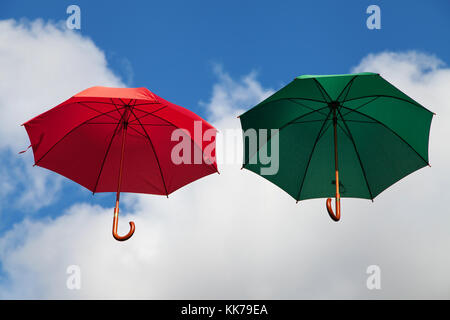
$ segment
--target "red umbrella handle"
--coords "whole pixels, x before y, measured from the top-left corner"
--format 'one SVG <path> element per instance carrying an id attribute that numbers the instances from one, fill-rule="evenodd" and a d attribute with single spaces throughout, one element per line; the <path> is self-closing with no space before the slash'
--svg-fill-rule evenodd
<path id="1" fill-rule="evenodd" d="M 129 231 L 126 235 L 122 236 L 119 236 L 117 232 L 118 227 L 118 223 L 119 207 L 118 208 L 119 203 L 117 202 L 116 201 L 116 206 L 114 210 L 113 226 L 112 233 L 114 238 L 119 241 L 125 241 L 129 239 L 134 233 L 135 231 L 135 225 L 133 221 L 131 221 L 129 222 L 130 226 L 130 230 Z"/>

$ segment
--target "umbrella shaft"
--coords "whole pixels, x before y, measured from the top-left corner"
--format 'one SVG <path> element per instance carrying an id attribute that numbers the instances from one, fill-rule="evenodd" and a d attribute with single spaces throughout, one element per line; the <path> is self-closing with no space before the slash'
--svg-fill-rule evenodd
<path id="1" fill-rule="evenodd" d="M 333 117 L 334 137 L 334 147 L 335 167 L 335 173 L 336 193 L 336 201 L 340 201 L 339 186 L 339 180 L 338 161 L 338 155 L 337 136 L 337 123 L 336 110 L 334 107 L 333 112 Z"/>
<path id="2" fill-rule="evenodd" d="M 124 156 L 125 143 L 127 126 L 124 123 L 122 130 L 122 139 L 121 154 L 119 170 L 118 184 L 117 188 L 116 199 L 116 211 L 118 212 L 119 203 L 120 197 L 120 191 L 122 179 L 123 166 Z"/>
<path id="3" fill-rule="evenodd" d="M 124 157 L 125 144 L 127 127 L 128 124 L 126 119 L 123 123 L 122 134 L 122 140 L 121 153 L 119 173 L 118 184 L 116 196 L 116 204 L 114 212 L 113 225 L 113 236 L 116 240 L 121 241 L 125 241 L 129 239 L 134 233 L 135 229 L 135 225 L 133 221 L 130 222 L 130 231 L 124 236 L 119 236 L 117 232 L 118 226 L 119 205 L 120 193 L 121 184 L 122 180 L 122 176 Z M 124 114 L 124 120 L 125 118 L 126 114 Z"/>

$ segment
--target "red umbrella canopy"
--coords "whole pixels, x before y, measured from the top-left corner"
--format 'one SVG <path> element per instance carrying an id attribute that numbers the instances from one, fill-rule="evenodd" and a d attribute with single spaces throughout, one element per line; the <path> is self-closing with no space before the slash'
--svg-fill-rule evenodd
<path id="1" fill-rule="evenodd" d="M 214 154 L 207 154 L 204 149 L 215 150 L 215 128 L 193 112 L 165 100 L 144 88 L 122 88 L 92 87 L 81 92 L 66 101 L 34 118 L 24 124 L 30 139 L 34 155 L 35 164 L 58 173 L 78 183 L 93 192 L 128 192 L 167 195 L 187 184 L 204 176 L 218 172 Z M 174 130 L 180 130 L 189 143 L 190 150 L 183 149 L 181 153 L 190 152 L 192 161 L 184 163 L 172 160 L 174 147 L 182 141 L 180 135 L 175 140 L 173 136 Z M 197 151 L 201 153 L 201 161 L 194 162 L 194 155 Z M 209 141 L 203 142 L 204 132 L 209 132 Z"/>

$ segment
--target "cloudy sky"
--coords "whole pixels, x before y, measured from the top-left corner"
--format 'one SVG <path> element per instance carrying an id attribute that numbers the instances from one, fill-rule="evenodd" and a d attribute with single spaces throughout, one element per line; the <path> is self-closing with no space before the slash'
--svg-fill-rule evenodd
<path id="1" fill-rule="evenodd" d="M 333 1 L 320 1 L 312 6 L 288 0 L 274 4 L 252 1 L 243 3 L 228 1 L 220 5 L 204 1 L 161 3 L 150 6 L 131 1 L 126 8 L 117 1 L 100 6 L 81 0 L 81 30 L 68 30 L 66 9 L 72 2 L 30 1 L 11 1 L 0 6 L 0 298 L 88 298 L 188 299 L 411 298 L 450 298 L 450 212 L 447 201 L 450 195 L 450 150 L 447 138 L 450 134 L 450 44 L 439 36 L 450 31 L 449 4 L 445 1 L 432 1 L 422 4 L 378 2 L 381 9 L 381 30 L 368 30 L 366 25 L 368 1 L 349 1 L 345 8 Z M 241 168 L 241 137 L 230 141 L 223 139 L 228 133 L 239 132 L 240 125 L 237 116 L 301 74 L 324 74 L 358 72 L 376 72 L 436 114 L 432 123 L 429 152 L 431 167 L 423 168 L 392 186 L 372 202 L 355 199 L 342 199 L 343 217 L 339 223 L 333 223 L 325 212 L 325 199 L 303 201 L 298 204 L 287 194 L 261 177 Z M 125 194 L 123 198 L 119 234 L 126 233 L 129 219 L 136 222 L 136 234 L 128 241 L 120 243 L 110 237 L 115 195 L 91 193 L 75 183 L 33 164 L 32 151 L 17 155 L 30 144 L 26 132 L 20 124 L 86 88 L 94 85 L 146 87 L 168 100 L 195 111 L 219 129 L 218 151 L 224 158 L 219 164 L 220 175 L 207 176 L 177 191 L 168 198 L 158 196 Z M 367 267 L 377 265 L 381 271 L 381 290 L 369 290 L 366 285 Z M 67 286 L 67 267 L 77 265 L 81 273 L 81 289 L 70 290 Z"/>

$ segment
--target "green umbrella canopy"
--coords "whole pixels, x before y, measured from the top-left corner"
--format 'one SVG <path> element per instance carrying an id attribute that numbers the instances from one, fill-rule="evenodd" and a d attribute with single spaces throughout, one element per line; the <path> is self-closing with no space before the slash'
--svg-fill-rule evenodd
<path id="1" fill-rule="evenodd" d="M 244 133 L 244 163 L 242 167 L 261 175 L 261 168 L 268 166 L 260 160 L 260 152 L 272 153 L 270 140 L 276 135 L 279 142 L 279 164 L 277 173 L 262 176 L 277 185 L 297 200 L 336 196 L 357 198 L 373 199 L 384 190 L 407 175 L 429 164 L 428 159 L 429 132 L 433 113 L 406 95 L 376 73 L 359 73 L 338 75 L 306 75 L 300 76 L 280 90 L 240 116 L 241 125 Z M 248 129 L 266 129 L 269 134 L 267 141 L 258 141 L 256 153 L 254 148 L 249 148 L 249 135 L 245 134 Z M 271 129 L 279 129 L 271 135 Z M 335 190 L 337 179 L 339 188 Z"/>

